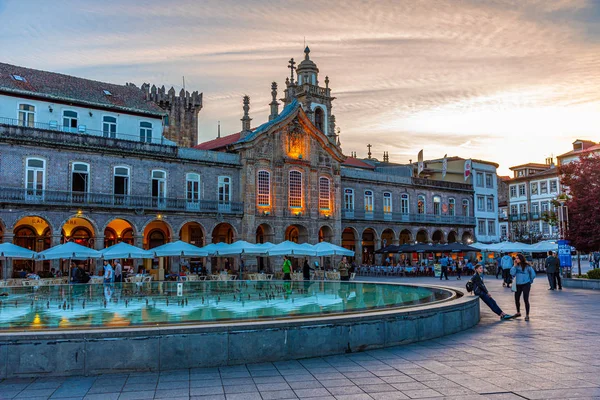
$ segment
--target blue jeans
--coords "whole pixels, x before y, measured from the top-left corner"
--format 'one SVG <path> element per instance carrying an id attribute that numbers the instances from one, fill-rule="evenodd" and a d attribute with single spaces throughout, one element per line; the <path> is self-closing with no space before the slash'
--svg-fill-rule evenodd
<path id="1" fill-rule="evenodd" d="M 477 294 L 484 303 L 495 313 L 500 316 L 502 313 L 502 311 L 495 301 L 486 293 L 481 292 Z"/>

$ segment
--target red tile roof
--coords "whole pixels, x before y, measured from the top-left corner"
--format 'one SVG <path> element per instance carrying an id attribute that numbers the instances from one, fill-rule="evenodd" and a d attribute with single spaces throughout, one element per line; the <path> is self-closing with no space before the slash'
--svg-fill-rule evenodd
<path id="1" fill-rule="evenodd" d="M 529 167 L 534 168 L 541 168 L 546 169 L 550 168 L 550 165 L 538 163 L 526 163 L 528 164 L 524 164 L 516 166 L 511 167 L 508 169 L 513 170 L 519 168 Z"/>
<path id="2" fill-rule="evenodd" d="M 143 91 L 134 85 L 119 85 L 85 79 L 63 74 L 27 68 L 8 64 L 0 63 L 0 93 L 4 93 L 46 99 L 57 102 L 66 102 L 88 106 L 134 112 L 153 115 L 157 117 L 163 116 L 167 113 L 153 102 L 146 99 Z M 25 80 L 18 80 L 13 76 L 20 76 Z M 110 95 L 105 94 L 105 89 Z"/>
<path id="3" fill-rule="evenodd" d="M 194 146 L 194 148 L 202 150 L 217 150 L 225 147 L 238 141 L 240 138 L 241 131 L 237 133 L 231 134 L 223 137 L 214 139 Z"/>
<path id="4" fill-rule="evenodd" d="M 557 158 L 565 158 L 563 157 L 579 154 L 586 154 L 590 152 L 599 151 L 600 151 L 600 144 L 596 144 L 594 145 L 586 148 L 582 150 L 572 150 L 568 152 L 561 155 L 557 156 Z"/>
<path id="5" fill-rule="evenodd" d="M 348 157 L 342 164 L 342 165 L 350 167 L 361 168 L 374 170 L 375 168 L 374 166 L 367 163 L 359 159 L 352 157 Z"/>

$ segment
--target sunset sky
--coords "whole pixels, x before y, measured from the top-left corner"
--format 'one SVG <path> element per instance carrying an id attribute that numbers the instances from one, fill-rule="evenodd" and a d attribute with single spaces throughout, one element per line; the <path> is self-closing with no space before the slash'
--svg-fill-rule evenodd
<path id="1" fill-rule="evenodd" d="M 240 1 L 66 1 L 0 0 L 0 61 L 115 83 L 149 83 L 180 89 L 185 75 L 186 89 L 204 92 L 204 108 L 200 114 L 200 142 L 216 137 L 218 119 L 224 134 L 236 132 L 241 128 L 242 95 L 250 95 L 253 126 L 267 121 L 271 81 L 277 81 L 281 90 L 288 75 L 287 62 L 291 57 L 301 61 L 304 37 L 320 70 L 321 83 L 328 74 L 335 101 L 333 110 L 341 130 L 342 150 L 366 156 L 366 143 L 371 141 L 375 158 L 388 151 L 392 162 L 409 162 L 423 148 L 426 159 L 452 155 L 490 160 L 500 163 L 499 173 L 508 174 L 508 167 L 527 162 L 543 162 L 546 157 L 569 151 L 574 138 L 600 140 L 600 1 L 455 1 L 394 1 Z"/>

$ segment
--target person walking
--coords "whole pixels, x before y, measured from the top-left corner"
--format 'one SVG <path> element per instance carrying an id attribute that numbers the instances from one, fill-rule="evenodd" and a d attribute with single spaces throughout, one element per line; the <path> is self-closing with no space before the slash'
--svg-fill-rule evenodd
<path id="1" fill-rule="evenodd" d="M 500 263 L 498 259 L 494 259 L 494 263 L 496 267 L 496 279 L 498 279 L 498 276 L 501 275 L 503 270 L 502 269 Z"/>
<path id="2" fill-rule="evenodd" d="M 448 272 L 449 260 L 447 256 L 448 255 L 443 255 L 443 257 L 439 260 L 441 267 L 441 272 L 440 279 L 441 281 L 445 275 L 445 280 L 449 280 L 448 277 Z"/>
<path id="3" fill-rule="evenodd" d="M 114 263 L 114 274 L 115 276 L 114 281 L 117 282 L 121 282 L 123 281 L 122 272 L 122 266 L 119 260 L 115 258 Z"/>
<path id="4" fill-rule="evenodd" d="M 481 264 L 477 264 L 475 267 L 474 273 L 471 279 L 473 286 L 473 290 L 474 294 L 478 296 L 491 310 L 499 316 L 501 320 L 507 320 L 515 317 L 514 315 L 510 315 L 503 312 L 501 308 L 497 304 L 490 294 L 484 283 L 483 278 L 483 267 Z"/>
<path id="5" fill-rule="evenodd" d="M 349 281 L 349 267 L 346 256 L 343 256 L 342 259 L 338 265 L 338 271 L 340 274 L 340 280 L 343 281 Z"/>
<path id="6" fill-rule="evenodd" d="M 108 261 L 104 259 L 104 283 L 110 283 L 114 282 L 114 272 L 112 267 Z"/>
<path id="7" fill-rule="evenodd" d="M 516 286 L 515 296 L 515 303 L 517 312 L 516 317 L 521 317 L 520 306 L 520 298 L 522 293 L 525 305 L 526 315 L 525 320 L 529 322 L 530 307 L 529 296 L 532 284 L 535 278 L 535 271 L 527 262 L 524 256 L 520 252 L 515 259 L 514 264 L 510 271 L 510 273 L 515 279 L 513 284 Z"/>
<path id="8" fill-rule="evenodd" d="M 284 274 L 283 280 L 289 281 L 291 280 L 292 266 L 291 262 L 288 256 L 284 256 L 284 261 L 282 269 L 283 274 Z"/>
<path id="9" fill-rule="evenodd" d="M 455 269 L 456 267 L 457 276 L 457 280 L 462 280 L 461 276 L 462 274 L 462 266 L 461 266 L 459 261 L 457 260 L 458 261 L 454 261 Z"/>
<path id="10" fill-rule="evenodd" d="M 548 290 L 556 290 L 556 280 L 555 275 L 558 270 L 558 260 L 553 255 L 552 251 L 548 251 L 547 254 L 548 256 L 545 261 L 545 266 L 547 277 L 549 282 L 549 286 L 550 286 Z"/>
<path id="11" fill-rule="evenodd" d="M 502 270 L 503 278 L 503 287 L 511 287 L 511 283 L 512 281 L 510 273 L 510 269 L 512 268 L 514 263 L 513 259 L 508 253 L 504 253 L 503 257 L 502 257 L 500 262 Z"/>

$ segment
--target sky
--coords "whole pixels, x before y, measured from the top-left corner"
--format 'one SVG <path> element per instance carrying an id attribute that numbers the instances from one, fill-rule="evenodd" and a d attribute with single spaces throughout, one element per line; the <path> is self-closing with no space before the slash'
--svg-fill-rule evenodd
<path id="1" fill-rule="evenodd" d="M 204 92 L 204 106 L 200 113 L 200 142 L 216 138 L 218 120 L 223 135 L 241 130 L 242 97 L 249 94 L 254 127 L 268 120 L 271 81 L 277 81 L 282 98 L 289 58 L 302 59 L 305 40 L 320 71 L 320 82 L 328 75 L 335 100 L 333 107 L 344 153 L 357 152 L 359 157 L 366 157 L 368 141 L 373 145 L 373 156 L 381 159 L 384 151 L 389 152 L 390 161 L 403 163 L 416 160 L 419 149 L 424 149 L 425 160 L 451 155 L 499 162 L 499 174 L 509 174 L 508 167 L 528 162 L 538 162 L 571 150 L 574 139 L 600 140 L 600 1 L 590 0 L 488 0 L 394 0 L 360 1 L 356 0 L 300 1 L 272 0 L 84 1 L 0 0 L 0 62 L 64 73 L 119 84 L 127 82 L 173 86 L 179 93 L 185 76 L 186 90 Z"/>

